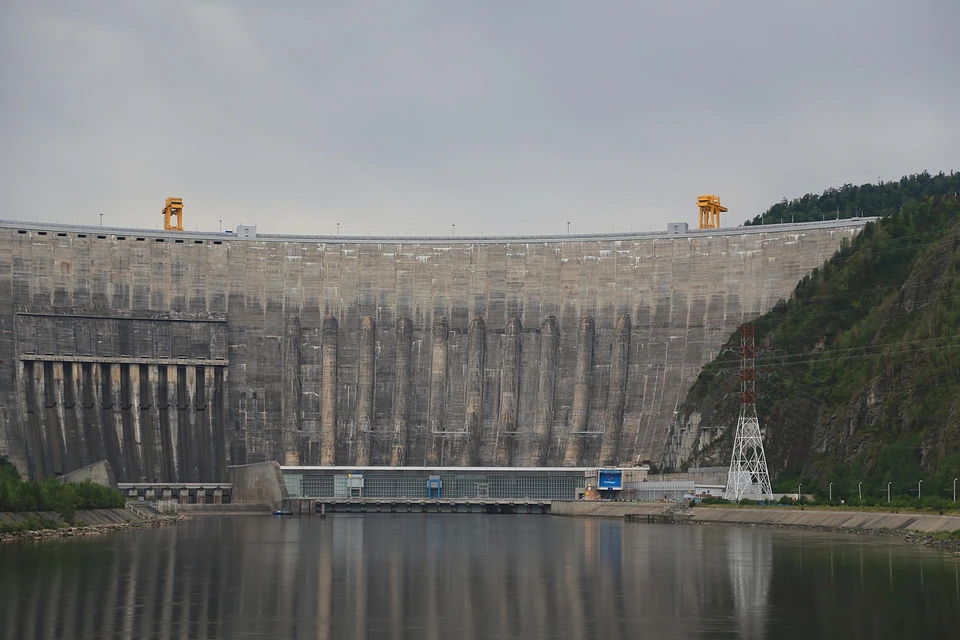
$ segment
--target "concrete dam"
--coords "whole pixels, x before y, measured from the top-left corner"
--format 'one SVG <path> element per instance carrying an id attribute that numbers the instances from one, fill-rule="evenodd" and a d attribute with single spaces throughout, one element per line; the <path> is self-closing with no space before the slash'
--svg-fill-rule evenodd
<path id="1" fill-rule="evenodd" d="M 178 232 L 0 221 L 0 451 L 33 479 L 65 473 L 102 459 L 110 461 L 118 481 L 204 482 L 224 479 L 228 465 L 274 460 L 286 465 L 590 466 L 657 459 L 675 410 L 700 371 L 739 324 L 766 311 L 867 223 L 858 220 L 702 230 L 673 225 L 663 232 L 579 236 L 496 238 L 363 238 L 263 235 L 246 226 L 234 233 Z"/>

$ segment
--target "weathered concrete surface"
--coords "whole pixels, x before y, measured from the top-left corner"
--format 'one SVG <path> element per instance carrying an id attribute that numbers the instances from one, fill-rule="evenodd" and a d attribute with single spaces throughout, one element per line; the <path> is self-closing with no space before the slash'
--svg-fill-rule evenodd
<path id="1" fill-rule="evenodd" d="M 551 515 L 582 517 L 616 518 L 622 519 L 628 514 L 661 515 L 667 505 L 659 503 L 620 502 L 604 501 L 581 501 L 554 501 L 551 505 Z"/>
<path id="2" fill-rule="evenodd" d="M 232 504 L 239 505 L 268 505 L 271 510 L 279 509 L 288 495 L 279 463 L 275 461 L 228 467 L 229 477 L 232 484 Z"/>
<path id="3" fill-rule="evenodd" d="M 365 239 L 262 236 L 245 240 L 224 234 L 76 227 L 0 221 L 0 362 L 0 449 L 31 479 L 71 471 L 104 458 L 110 462 L 118 481 L 216 481 L 225 478 L 227 465 L 273 460 L 303 464 L 457 464 L 569 465 L 656 459 L 675 409 L 700 371 L 736 326 L 770 308 L 866 223 L 859 220 L 703 231 L 550 238 Z"/>
<path id="4" fill-rule="evenodd" d="M 648 481 L 666 481 L 671 482 L 692 481 L 698 485 L 725 486 L 728 478 L 728 467 L 707 467 L 701 468 L 691 467 L 685 472 L 657 473 L 648 475 Z"/>
<path id="5" fill-rule="evenodd" d="M 116 488 L 117 484 L 113 471 L 108 461 L 100 461 L 65 474 L 60 478 L 62 483 L 83 482 L 90 482 L 107 487 Z"/>
<path id="6" fill-rule="evenodd" d="M 929 533 L 955 531 L 960 530 L 960 517 L 952 516 L 858 512 L 804 510 L 794 509 L 728 509 L 726 508 L 693 508 L 692 521 L 700 523 L 715 523 L 756 524 L 866 530 L 888 529 L 893 530 L 911 530 Z"/>
<path id="7" fill-rule="evenodd" d="M 73 527 L 63 526 L 63 522 L 55 512 L 22 512 L 13 514 L 0 512 L 0 523 L 15 524 L 29 519 L 38 520 L 42 517 L 62 525 L 58 528 L 0 534 L 0 543 L 11 543 L 63 538 L 84 537 L 109 533 L 119 531 L 136 530 L 174 524 L 189 519 L 185 516 L 151 515 L 147 516 L 127 509 L 97 509 L 76 511 L 75 519 L 82 522 L 85 526 Z"/>
<path id="8" fill-rule="evenodd" d="M 88 525 L 95 525 L 139 522 L 161 517 L 158 515 L 140 513 L 124 508 L 102 509 L 77 510 L 74 517 L 78 521 Z M 64 524 L 62 519 L 55 511 L 27 511 L 25 512 L 0 512 L 0 522 L 11 523 L 23 522 L 31 519 L 36 520 L 45 519 Z"/>
<path id="9" fill-rule="evenodd" d="M 734 524 L 748 526 L 754 525 L 862 530 L 909 530 L 930 533 L 955 531 L 960 530 L 960 517 L 940 515 L 831 511 L 770 508 L 762 509 L 750 509 L 711 507 L 695 507 L 684 512 L 683 521 L 704 524 Z M 659 515 L 676 509 L 677 505 L 672 503 L 650 503 L 595 501 L 557 501 L 552 504 L 551 511 L 553 515 L 593 517 L 622 518 L 628 514 Z"/>
<path id="10" fill-rule="evenodd" d="M 191 516 L 189 517 L 210 515 L 212 516 L 235 515 L 258 515 L 271 514 L 277 508 L 268 503 L 264 503 L 224 504 L 174 504 L 172 511 L 176 513 Z"/>

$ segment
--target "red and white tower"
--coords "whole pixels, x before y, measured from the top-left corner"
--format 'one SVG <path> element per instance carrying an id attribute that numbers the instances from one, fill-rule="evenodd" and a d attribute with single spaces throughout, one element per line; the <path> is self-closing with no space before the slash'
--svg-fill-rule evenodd
<path id="1" fill-rule="evenodd" d="M 755 326 L 744 325 L 740 327 L 741 341 L 741 367 L 740 371 L 741 387 L 741 405 L 726 489 L 726 499 L 737 501 L 743 498 L 758 499 L 772 499 L 771 484 L 763 446 L 763 438 L 760 428 L 756 407 Z"/>

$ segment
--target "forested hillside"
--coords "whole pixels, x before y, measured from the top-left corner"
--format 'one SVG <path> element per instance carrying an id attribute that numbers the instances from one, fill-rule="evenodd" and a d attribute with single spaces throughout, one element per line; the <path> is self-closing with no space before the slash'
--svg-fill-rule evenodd
<path id="1" fill-rule="evenodd" d="M 925 172 L 905 177 L 897 181 L 870 183 L 859 185 L 846 184 L 839 188 L 831 188 L 819 195 L 809 194 L 789 201 L 785 199 L 769 208 L 766 212 L 744 223 L 748 225 L 818 221 L 828 219 L 883 216 L 891 214 L 907 203 L 932 197 L 950 195 L 956 197 L 960 191 L 960 173 L 951 172 L 947 174 L 942 172 L 935 175 Z"/>
<path id="2" fill-rule="evenodd" d="M 813 492 L 833 482 L 835 495 L 855 495 L 860 481 L 866 494 L 886 493 L 888 481 L 894 495 L 915 495 L 921 479 L 924 496 L 950 497 L 954 478 L 960 476 L 960 203 L 953 195 L 891 205 L 882 201 L 878 206 L 890 212 L 797 285 L 791 297 L 754 322 L 763 349 L 757 363 L 760 370 L 758 411 L 766 433 L 767 453 L 775 488 L 796 491 L 798 481 Z M 728 464 L 738 409 L 737 391 L 738 343 L 732 335 L 729 349 L 704 369 L 680 412 L 675 431 L 684 431 L 693 442 L 692 453 L 674 464 Z M 727 429 L 720 438 L 702 447 L 717 427 Z M 929 184 L 944 184 L 948 176 L 929 177 Z M 905 184 L 928 180 L 914 175 Z"/>

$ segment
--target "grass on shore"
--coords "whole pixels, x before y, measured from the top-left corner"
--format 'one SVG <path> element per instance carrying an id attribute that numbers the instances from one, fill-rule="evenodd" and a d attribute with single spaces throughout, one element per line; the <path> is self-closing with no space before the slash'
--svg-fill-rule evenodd
<path id="1" fill-rule="evenodd" d="M 771 504 L 760 507 L 756 504 L 721 503 L 717 504 L 699 503 L 694 508 L 728 508 L 741 509 L 755 508 L 789 510 L 799 509 L 817 511 L 853 512 L 885 513 L 896 514 L 960 516 L 960 508 L 942 510 L 929 508 L 840 505 L 816 504 L 793 505 Z"/>
<path id="2" fill-rule="evenodd" d="M 929 535 L 935 539 L 939 540 L 960 541 L 960 530 L 955 530 L 953 531 L 937 532 L 930 534 L 925 532 L 924 535 Z"/>
<path id="3" fill-rule="evenodd" d="M 23 521 L 11 523 L 0 522 L 0 534 L 9 534 L 50 529 L 57 529 L 66 526 L 79 526 L 83 523 L 75 523 L 68 525 L 59 522 L 53 519 L 40 517 L 42 518 L 29 518 Z"/>

